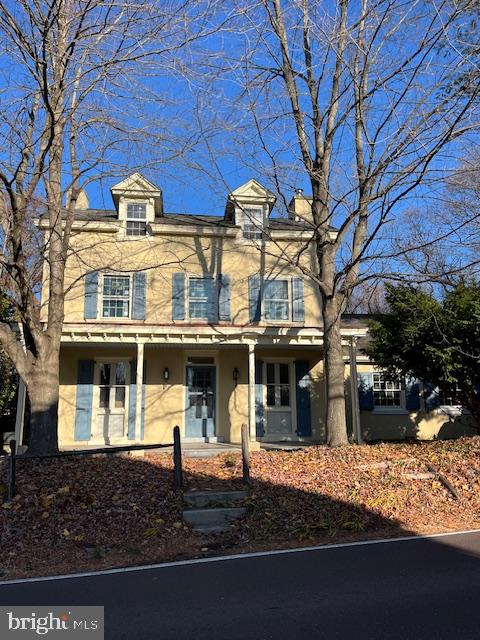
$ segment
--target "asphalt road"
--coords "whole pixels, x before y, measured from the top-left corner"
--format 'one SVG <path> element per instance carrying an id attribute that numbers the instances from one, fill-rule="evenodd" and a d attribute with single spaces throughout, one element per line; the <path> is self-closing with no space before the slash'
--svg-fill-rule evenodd
<path id="1" fill-rule="evenodd" d="M 106 638 L 114 640 L 154 639 L 197 640 L 338 639 L 431 640 L 480 638 L 480 533 L 437 538 L 237 559 L 71 579 L 0 586 L 0 605 L 105 605 Z"/>

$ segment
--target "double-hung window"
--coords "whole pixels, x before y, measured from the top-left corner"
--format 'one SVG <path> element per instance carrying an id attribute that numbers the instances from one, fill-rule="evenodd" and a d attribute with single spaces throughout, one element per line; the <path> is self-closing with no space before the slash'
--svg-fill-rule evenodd
<path id="1" fill-rule="evenodd" d="M 131 296 L 131 280 L 130 276 L 116 275 L 103 275 L 102 303 L 102 317 L 107 318 L 126 318 L 130 317 Z"/>
<path id="2" fill-rule="evenodd" d="M 243 216 L 243 237 L 246 239 L 261 240 L 263 236 L 263 230 L 264 218 L 263 209 L 259 207 L 254 208 L 245 208 L 242 210 Z"/>
<path id="3" fill-rule="evenodd" d="M 404 404 L 404 392 L 401 377 L 393 377 L 384 372 L 375 372 L 373 375 L 373 385 L 374 407 L 392 407 L 403 408 Z"/>
<path id="4" fill-rule="evenodd" d="M 290 292 L 291 284 L 289 280 L 270 280 L 265 282 L 263 296 L 263 314 L 265 320 L 279 321 L 291 319 L 291 315 Z"/>
<path id="5" fill-rule="evenodd" d="M 188 314 L 190 319 L 211 319 L 212 317 L 215 291 L 214 286 L 214 279 L 210 278 L 199 278 L 191 277 L 188 281 Z"/>
<path id="6" fill-rule="evenodd" d="M 147 222 L 146 203 L 134 203 L 127 203 L 126 226 L 126 236 L 145 236 L 147 232 Z"/>

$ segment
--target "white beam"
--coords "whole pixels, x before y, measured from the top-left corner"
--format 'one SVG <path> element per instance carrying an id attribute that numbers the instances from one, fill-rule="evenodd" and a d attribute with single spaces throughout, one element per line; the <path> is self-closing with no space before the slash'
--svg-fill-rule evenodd
<path id="1" fill-rule="evenodd" d="M 144 363 L 144 342 L 137 342 L 137 358 L 136 381 L 136 395 L 135 402 L 136 406 L 135 417 L 135 441 L 141 441 L 141 428 L 142 406 L 143 373 Z"/>
<path id="2" fill-rule="evenodd" d="M 248 410 L 249 408 L 248 418 L 250 438 L 252 441 L 256 440 L 256 422 L 255 399 L 255 344 L 249 344 L 248 347 Z"/>
<path id="3" fill-rule="evenodd" d="M 354 438 L 357 444 L 361 444 L 363 443 L 361 431 L 360 414 L 358 391 L 357 359 L 356 338 L 352 338 L 350 342 L 350 374 L 351 396 L 351 405 L 353 429 Z"/>

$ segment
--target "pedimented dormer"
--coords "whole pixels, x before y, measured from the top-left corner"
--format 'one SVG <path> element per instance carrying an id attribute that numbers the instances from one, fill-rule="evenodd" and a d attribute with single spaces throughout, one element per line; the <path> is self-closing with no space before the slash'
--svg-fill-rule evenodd
<path id="1" fill-rule="evenodd" d="M 275 195 L 254 179 L 252 179 L 229 194 L 225 212 L 225 219 L 232 222 L 242 228 L 243 237 L 247 239 L 261 239 L 263 233 L 263 229 L 267 222 L 268 217 L 276 201 Z"/>
<path id="2" fill-rule="evenodd" d="M 124 225 L 125 235 L 134 237 L 147 235 L 148 225 L 152 224 L 156 218 L 163 216 L 163 202 L 162 191 L 155 185 L 139 173 L 135 173 L 111 188 L 112 197 L 118 214 L 118 218 Z"/>

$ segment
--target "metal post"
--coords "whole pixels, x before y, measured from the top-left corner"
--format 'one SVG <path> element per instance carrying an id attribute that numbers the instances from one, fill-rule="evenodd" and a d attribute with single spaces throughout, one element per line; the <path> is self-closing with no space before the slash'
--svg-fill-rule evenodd
<path id="1" fill-rule="evenodd" d="M 181 449 L 180 430 L 179 426 L 174 426 L 173 432 L 174 444 L 173 448 L 174 468 L 174 485 L 177 490 L 181 490 L 183 486 L 183 481 L 182 460 Z"/>
<path id="2" fill-rule="evenodd" d="M 241 427 L 242 451 L 242 461 L 243 481 L 246 485 L 250 483 L 250 455 L 249 444 L 250 440 L 249 431 L 249 427 L 247 423 L 243 423 Z"/>
<path id="3" fill-rule="evenodd" d="M 9 442 L 10 450 L 10 467 L 9 478 L 8 497 L 9 502 L 14 498 L 16 491 L 15 483 L 16 481 L 15 465 L 16 463 L 16 442 L 14 439 Z"/>

